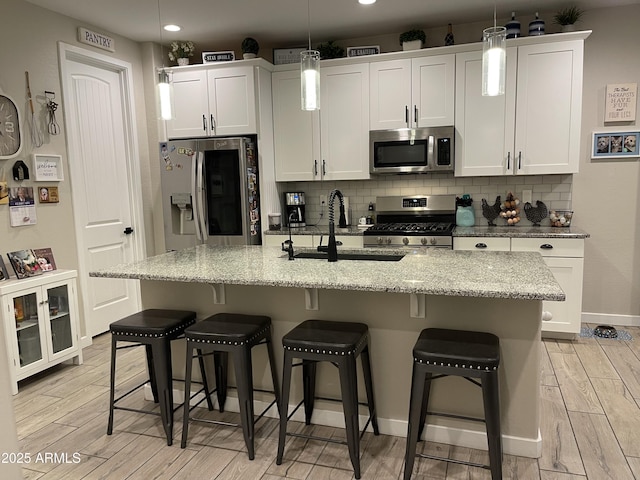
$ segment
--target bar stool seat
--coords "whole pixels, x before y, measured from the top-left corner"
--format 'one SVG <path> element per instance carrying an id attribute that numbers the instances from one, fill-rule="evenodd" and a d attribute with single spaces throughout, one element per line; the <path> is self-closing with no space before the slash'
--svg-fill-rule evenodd
<path id="1" fill-rule="evenodd" d="M 183 428 L 181 447 L 185 448 L 187 444 L 189 420 L 226 425 L 230 423 L 189 417 L 189 413 L 205 399 L 210 403 L 210 394 L 216 392 L 220 411 L 224 410 L 227 393 L 227 377 L 228 355 L 231 354 L 234 363 L 241 421 L 242 428 L 249 459 L 253 460 L 255 455 L 254 438 L 255 424 L 273 404 L 279 404 L 280 395 L 271 334 L 271 319 L 267 316 L 226 313 L 218 313 L 185 329 L 185 337 L 187 341 L 185 387 L 185 396 L 190 390 L 193 357 L 201 359 L 206 356 L 213 355 L 216 374 L 216 389 L 210 392 L 206 387 L 190 395 L 190 400 L 200 393 L 204 393 L 204 398 L 197 403 L 184 409 Z M 253 388 L 252 358 L 251 353 L 252 347 L 266 343 L 274 390 L 268 392 L 274 394 L 275 398 L 260 415 L 254 417 L 254 391 L 266 392 L 266 390 Z M 193 355 L 194 348 L 198 351 L 198 355 Z"/>
<path id="2" fill-rule="evenodd" d="M 305 408 L 305 423 L 309 426 L 313 411 L 315 399 L 341 401 L 343 406 L 348 449 L 356 480 L 360 478 L 360 445 L 356 364 L 356 358 L 361 355 L 367 399 L 367 403 L 360 403 L 369 407 L 369 418 L 364 427 L 363 434 L 370 422 L 375 435 L 379 434 L 374 398 L 369 353 L 369 334 L 367 325 L 361 323 L 318 320 L 307 320 L 298 325 L 284 336 L 282 340 L 284 351 L 283 387 L 280 408 L 280 423 L 278 449 L 276 462 L 279 466 L 283 460 L 285 441 L 287 435 L 320 440 L 330 440 L 301 434 L 287 433 L 287 422 L 303 403 Z M 337 366 L 339 372 L 342 400 L 315 396 L 316 373 L 316 364 L 321 361 L 327 361 Z M 303 366 L 304 398 L 289 415 L 288 411 L 292 366 Z M 294 358 L 302 359 L 302 363 L 293 365 Z"/>
<path id="3" fill-rule="evenodd" d="M 149 380 L 155 401 L 160 407 L 160 414 L 168 445 L 172 445 L 173 421 L 173 414 L 175 410 L 173 406 L 172 367 L 170 342 L 180 337 L 188 326 L 194 323 L 196 319 L 196 313 L 191 311 L 160 309 L 148 309 L 133 314 L 111 324 L 110 329 L 112 337 L 109 416 L 107 434 L 111 435 L 113 430 L 114 410 L 126 410 L 141 413 L 157 413 L 149 411 L 117 406 L 118 402 L 127 396 L 145 385 L 146 381 L 115 399 L 116 358 L 117 350 L 134 347 L 145 346 L 149 376 Z M 119 347 L 117 342 L 127 342 L 132 344 Z"/>
<path id="4" fill-rule="evenodd" d="M 416 456 L 446 461 L 454 461 L 450 459 L 416 453 L 417 441 L 421 438 L 427 415 L 437 415 L 482 422 L 486 424 L 490 466 L 455 460 L 454 462 L 490 469 L 493 480 L 502 480 L 502 449 L 500 425 L 498 370 L 500 362 L 499 338 L 492 334 L 483 332 L 431 328 L 422 330 L 413 350 L 414 357 L 405 461 L 404 480 L 410 480 Z M 451 375 L 461 376 L 483 389 L 484 419 L 427 411 L 431 381 Z M 479 382 L 473 378 L 480 378 Z"/>

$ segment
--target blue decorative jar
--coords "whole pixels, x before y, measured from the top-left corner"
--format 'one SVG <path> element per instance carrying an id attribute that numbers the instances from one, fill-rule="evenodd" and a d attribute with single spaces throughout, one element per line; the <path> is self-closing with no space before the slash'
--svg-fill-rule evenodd
<path id="1" fill-rule="evenodd" d="M 545 22 L 539 19 L 538 11 L 536 12 L 536 16 L 535 20 L 531 21 L 529 24 L 529 36 L 539 36 L 545 34 Z"/>
<path id="2" fill-rule="evenodd" d="M 516 38 L 521 36 L 521 22 L 515 19 L 515 12 L 512 12 L 512 19 L 505 25 L 506 31 L 506 39 Z"/>

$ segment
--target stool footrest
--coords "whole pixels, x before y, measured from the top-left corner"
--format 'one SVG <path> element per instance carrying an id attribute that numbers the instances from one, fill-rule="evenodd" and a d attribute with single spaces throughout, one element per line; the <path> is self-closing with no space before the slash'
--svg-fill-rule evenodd
<path id="1" fill-rule="evenodd" d="M 121 410 L 140 413 L 153 415 L 160 416 L 162 415 L 158 412 L 151 411 L 147 410 L 136 409 L 128 407 L 123 407 L 115 406 L 114 404 L 114 410 Z"/>
<path id="2" fill-rule="evenodd" d="M 324 441 L 337 444 L 348 445 L 346 441 L 325 437 L 320 437 L 316 436 L 297 433 L 287 432 L 286 435 L 292 437 L 309 439 L 311 440 Z"/>
<path id="3" fill-rule="evenodd" d="M 436 412 L 427 411 L 427 415 L 435 416 L 439 416 L 449 418 L 461 419 L 466 420 L 473 421 L 481 423 L 486 423 L 486 420 L 483 418 L 479 418 L 460 415 Z"/>
<path id="4" fill-rule="evenodd" d="M 475 462 L 471 462 L 448 458 L 425 454 L 417 453 L 416 456 L 418 457 L 448 462 L 448 463 L 452 463 L 464 465 L 486 469 L 490 469 L 489 465 L 477 463 Z"/>
<path id="5" fill-rule="evenodd" d="M 119 401 L 134 392 L 141 388 L 148 383 L 148 380 L 147 380 L 122 395 L 113 401 L 114 405 Z"/>

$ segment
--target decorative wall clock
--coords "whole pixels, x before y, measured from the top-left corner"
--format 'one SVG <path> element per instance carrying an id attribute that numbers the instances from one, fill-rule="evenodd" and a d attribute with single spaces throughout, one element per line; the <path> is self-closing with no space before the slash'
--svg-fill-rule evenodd
<path id="1" fill-rule="evenodd" d="M 19 111 L 15 103 L 10 97 L 0 93 L 0 159 L 6 159 L 15 157 L 20 152 L 22 144 L 22 137 L 20 129 L 21 125 L 19 115 Z"/>

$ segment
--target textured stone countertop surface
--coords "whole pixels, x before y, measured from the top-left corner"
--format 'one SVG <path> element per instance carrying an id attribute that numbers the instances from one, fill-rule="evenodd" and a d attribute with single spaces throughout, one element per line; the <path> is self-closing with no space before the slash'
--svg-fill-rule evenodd
<path id="1" fill-rule="evenodd" d="M 560 301 L 565 299 L 564 293 L 538 252 L 480 252 L 422 248 L 400 250 L 406 256 L 400 261 L 339 260 L 331 263 L 321 259 L 297 259 L 291 262 L 278 247 L 246 246 L 201 246 L 158 255 L 136 263 L 118 265 L 89 273 L 93 277 L 102 277 L 185 282 L 347 290 L 410 293 L 436 295 Z M 392 249 L 357 249 L 359 253 L 393 254 L 399 251 Z M 306 251 L 311 249 L 298 249 L 297 252 Z"/>
<path id="2" fill-rule="evenodd" d="M 589 238 L 590 234 L 576 227 L 524 226 L 496 226 L 492 227 L 486 226 L 478 226 L 466 227 L 456 226 L 453 233 L 453 237 L 497 237 L 520 238 Z M 291 231 L 292 235 L 328 235 L 329 230 L 327 225 L 321 225 L 317 226 L 313 226 L 294 228 Z M 354 226 L 350 226 L 344 229 L 336 228 L 336 235 L 341 235 L 362 236 L 365 229 Z M 275 231 L 264 231 L 268 235 L 288 235 L 288 230 L 285 226 L 283 229 Z"/>

